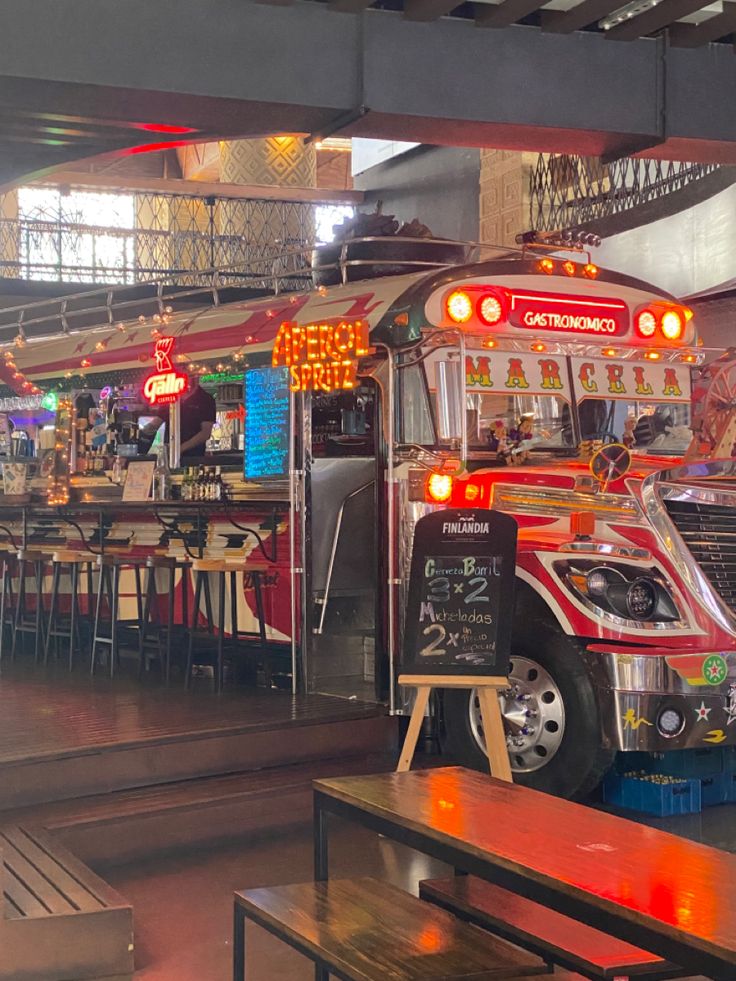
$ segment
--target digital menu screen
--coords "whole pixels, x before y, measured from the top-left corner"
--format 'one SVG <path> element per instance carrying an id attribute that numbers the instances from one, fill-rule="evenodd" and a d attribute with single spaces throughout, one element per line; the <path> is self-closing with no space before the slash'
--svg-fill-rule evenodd
<path id="1" fill-rule="evenodd" d="M 246 370 L 244 381 L 244 477 L 249 480 L 286 478 L 288 474 L 289 442 L 289 400 L 288 367 L 267 367 Z"/>

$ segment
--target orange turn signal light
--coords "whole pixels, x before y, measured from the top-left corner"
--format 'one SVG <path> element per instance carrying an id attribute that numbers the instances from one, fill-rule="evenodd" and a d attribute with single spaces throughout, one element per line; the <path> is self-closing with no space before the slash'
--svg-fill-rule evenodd
<path id="1" fill-rule="evenodd" d="M 438 503 L 444 503 L 450 500 L 452 493 L 453 481 L 451 476 L 447 474 L 434 472 L 429 475 L 426 485 L 427 498 L 431 501 Z"/>

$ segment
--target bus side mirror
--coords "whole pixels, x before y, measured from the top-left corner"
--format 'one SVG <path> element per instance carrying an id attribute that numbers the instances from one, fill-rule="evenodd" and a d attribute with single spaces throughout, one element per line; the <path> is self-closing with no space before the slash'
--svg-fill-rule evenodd
<path id="1" fill-rule="evenodd" d="M 464 411 L 463 384 L 460 361 L 443 361 L 437 363 L 436 370 L 437 396 L 437 420 L 440 439 L 444 441 L 459 441 L 462 437 L 462 415 Z"/>

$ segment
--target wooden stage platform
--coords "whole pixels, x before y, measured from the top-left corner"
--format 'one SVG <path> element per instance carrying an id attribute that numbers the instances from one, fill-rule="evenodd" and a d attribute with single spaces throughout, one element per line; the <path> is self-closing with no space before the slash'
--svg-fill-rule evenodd
<path id="1" fill-rule="evenodd" d="M 176 849 L 205 847 L 216 842 L 279 830 L 311 818 L 311 779 L 391 768 L 396 750 L 396 723 L 381 706 L 328 697 L 234 688 L 215 695 L 208 680 L 202 678 L 189 692 L 124 678 L 92 678 L 83 674 L 4 664 L 0 685 L 0 883 L 5 904 L 0 914 L 0 981 L 46 981 L 130 978 L 133 968 L 132 907 L 98 877 L 108 865 Z"/>

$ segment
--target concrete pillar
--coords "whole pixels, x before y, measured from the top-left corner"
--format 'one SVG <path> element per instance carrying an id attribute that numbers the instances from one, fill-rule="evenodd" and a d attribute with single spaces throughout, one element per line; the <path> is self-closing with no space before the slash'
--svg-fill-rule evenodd
<path id="1" fill-rule="evenodd" d="M 515 235 L 529 228 L 529 177 L 534 155 L 514 151 L 482 149 L 480 153 L 480 180 L 479 213 L 480 241 L 488 243 L 509 246 L 515 246 Z"/>

